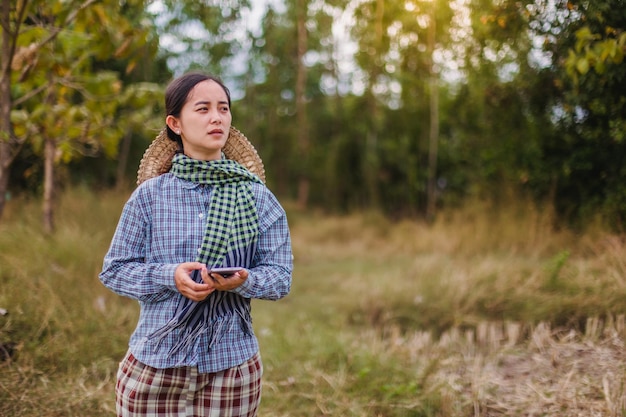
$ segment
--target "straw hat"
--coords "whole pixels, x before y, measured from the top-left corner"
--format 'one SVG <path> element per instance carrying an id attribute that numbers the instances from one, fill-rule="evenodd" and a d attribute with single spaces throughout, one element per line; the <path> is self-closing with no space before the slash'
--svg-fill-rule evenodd
<path id="1" fill-rule="evenodd" d="M 168 138 L 165 127 L 145 151 L 139 166 L 137 180 L 137 186 L 148 179 L 164 174 L 170 170 L 172 163 L 172 159 L 178 148 L 178 144 Z M 222 150 L 226 157 L 239 163 L 256 175 L 265 183 L 265 174 L 263 162 L 251 142 L 238 130 L 231 126 L 228 139 Z"/>

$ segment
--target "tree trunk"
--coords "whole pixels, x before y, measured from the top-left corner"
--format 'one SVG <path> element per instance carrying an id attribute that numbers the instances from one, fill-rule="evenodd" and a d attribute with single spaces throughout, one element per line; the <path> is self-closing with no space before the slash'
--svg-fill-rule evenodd
<path id="1" fill-rule="evenodd" d="M 8 160 L 9 150 L 9 145 L 2 140 L 0 140 L 0 218 L 1 220 L 4 209 L 6 201 L 6 197 L 8 190 L 9 168 L 10 164 Z M 1 132 L 4 132 L 4 128 L 2 128 Z"/>
<path id="2" fill-rule="evenodd" d="M 12 52 L 9 19 L 11 4 L 11 0 L 1 0 L 0 5 L 1 55 L 0 60 L 1 64 L 0 71 L 0 218 L 1 220 L 6 200 L 6 194 L 8 190 L 9 169 L 12 161 L 10 141 L 12 137 L 10 116 L 11 112 L 12 102 L 10 87 L 11 65 L 13 53 Z"/>
<path id="3" fill-rule="evenodd" d="M 309 172 L 310 167 L 309 160 L 309 150 L 310 146 L 308 122 L 306 111 L 306 80 L 307 72 L 306 67 L 303 61 L 307 48 L 307 37 L 306 22 L 308 6 L 307 0 L 298 0 L 297 5 L 297 64 L 296 95 L 297 131 L 299 152 L 302 163 L 299 170 L 297 205 L 300 209 L 305 209 L 308 205 L 310 183 Z"/>
<path id="4" fill-rule="evenodd" d="M 376 63 L 372 68 L 370 75 L 370 91 L 367 97 L 367 101 L 368 113 L 367 117 L 370 121 L 369 129 L 366 135 L 365 154 L 363 168 L 363 177 L 367 185 L 368 199 L 367 203 L 370 208 L 376 210 L 381 207 L 381 199 L 379 189 L 379 176 L 380 160 L 378 150 L 378 145 L 381 128 L 381 120 L 382 114 L 374 92 L 374 85 L 382 71 L 381 67 Z M 376 5 L 375 30 L 375 51 L 383 51 L 384 18 L 385 4 L 385 0 L 377 0 Z"/>
<path id="5" fill-rule="evenodd" d="M 56 151 L 56 143 L 54 139 L 46 137 L 45 139 L 44 162 L 44 184 L 43 207 L 43 227 L 45 232 L 50 234 L 55 230 L 54 220 L 55 187 L 54 172 L 54 162 Z"/>
<path id="6" fill-rule="evenodd" d="M 431 13 L 428 31 L 428 43 L 430 58 L 429 56 L 430 84 L 430 118 L 429 141 L 428 174 L 426 219 L 430 221 L 434 220 L 436 209 L 436 179 L 438 151 L 439 121 L 439 111 L 438 80 L 433 61 L 435 42 L 435 36 L 436 26 L 434 8 L 434 4 L 432 4 L 433 9 Z"/>

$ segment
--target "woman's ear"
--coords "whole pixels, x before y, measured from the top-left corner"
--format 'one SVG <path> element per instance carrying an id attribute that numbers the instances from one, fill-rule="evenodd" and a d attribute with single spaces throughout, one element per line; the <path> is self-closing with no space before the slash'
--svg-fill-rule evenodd
<path id="1" fill-rule="evenodd" d="M 166 123 L 169 128 L 175 133 L 179 135 L 180 135 L 180 124 L 178 118 L 175 117 L 169 114 L 166 118 Z"/>

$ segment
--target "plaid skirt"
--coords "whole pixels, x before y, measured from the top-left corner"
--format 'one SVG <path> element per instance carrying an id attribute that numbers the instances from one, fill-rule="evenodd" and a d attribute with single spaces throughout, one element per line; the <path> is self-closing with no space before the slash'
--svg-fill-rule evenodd
<path id="1" fill-rule="evenodd" d="M 199 374 L 196 367 L 187 367 L 163 369 L 152 368 L 138 361 L 129 351 L 119 366 L 116 388 L 116 408 L 118 417 L 183 417 L 202 417 L 206 416 L 235 417 L 256 417 L 261 397 L 262 362 L 258 352 L 250 359 L 242 364 L 226 370 L 214 373 Z"/>

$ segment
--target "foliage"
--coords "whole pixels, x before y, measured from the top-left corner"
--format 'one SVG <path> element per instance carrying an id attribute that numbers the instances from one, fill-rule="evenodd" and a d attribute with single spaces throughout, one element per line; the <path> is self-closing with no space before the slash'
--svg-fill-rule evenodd
<path id="1" fill-rule="evenodd" d="M 72 21 L 66 23 L 65 18 L 69 12 L 75 13 L 76 4 L 63 5 L 50 2 L 31 5 L 32 14 L 26 16 L 24 27 L 17 39 L 17 50 L 13 63 L 12 93 L 16 104 L 12 119 L 14 132 L 21 142 L 35 141 L 35 150 L 43 132 L 59 140 L 60 159 L 67 162 L 81 153 L 88 153 L 89 148 L 101 145 L 106 149 L 115 146 L 120 134 L 104 127 L 114 124 L 112 119 L 118 104 L 114 98 L 120 94 L 122 86 L 117 81 L 117 75 L 110 72 L 92 72 L 93 60 L 113 54 L 120 59 L 134 51 L 130 47 L 134 30 L 127 21 L 117 21 L 113 31 L 111 11 L 106 10 L 106 5 L 102 4 L 87 8 Z M 90 30 L 95 27 L 111 28 L 97 34 Z M 91 131 L 100 131 L 99 140 L 94 140 Z M 55 35 L 53 43 L 46 40 Z M 129 68 L 137 63 L 130 60 Z"/>
<path id="2" fill-rule="evenodd" d="M 125 132 L 139 126 L 143 127 L 152 115 L 152 107 L 145 104 L 159 95 L 159 90 L 147 83 L 139 85 L 125 85 L 121 78 L 143 65 L 141 60 L 149 56 L 151 27 L 143 12 L 144 1 L 107 1 L 95 3 L 88 1 L 32 1 L 18 2 L 10 9 L 8 17 L 10 26 L 3 29 L 3 42 L 14 44 L 14 51 L 4 50 L 3 62 L 10 63 L 10 71 L 3 73 L 3 77 L 10 77 L 11 88 L 3 98 L 11 107 L 10 125 L 4 125 L 2 130 L 11 138 L 0 150 L 3 154 L 2 177 L 6 179 L 13 159 L 24 148 L 31 154 L 43 158 L 43 142 L 54 142 L 56 164 L 64 165 L 86 156 L 106 155 L 111 156 L 117 154 L 119 142 Z M 113 71 L 104 63 L 112 59 L 125 65 Z M 138 110 L 129 117 L 123 114 L 123 108 L 138 106 Z M 6 188 L 0 187 L 0 196 L 4 202 Z"/>
<path id="3" fill-rule="evenodd" d="M 552 142 L 545 144 L 546 154 L 555 168 L 555 201 L 561 212 L 579 221 L 590 218 L 597 212 L 618 230 L 622 230 L 625 218 L 626 188 L 623 181 L 625 172 L 623 162 L 626 152 L 623 132 L 626 125 L 626 81 L 623 62 L 626 22 L 624 13 L 616 13 L 623 5 L 623 1 L 610 1 L 574 4 L 568 3 L 569 8 L 579 17 L 568 28 L 569 36 L 558 43 L 559 48 L 554 57 L 554 70 L 563 94 L 554 101 L 558 126 L 562 134 Z"/>
<path id="4" fill-rule="evenodd" d="M 157 24 L 155 29 L 162 41 L 159 53 L 176 75 L 191 69 L 199 69 L 221 75 L 229 84 L 236 79 L 237 72 L 235 59 L 247 45 L 246 39 L 248 27 L 241 19 L 250 12 L 249 1 L 221 1 L 223 2 L 166 0 L 150 4 Z"/>
<path id="5" fill-rule="evenodd" d="M 569 54 L 565 66 L 568 74 L 577 84 L 579 75 L 586 75 L 588 71 L 592 68 L 599 74 L 604 74 L 607 70 L 607 65 L 622 63 L 626 49 L 626 32 L 622 32 L 610 27 L 605 28 L 607 35 L 615 37 L 603 39 L 601 35 L 593 34 L 588 26 L 586 26 L 576 31 L 576 40 L 575 48 L 568 50 Z"/>
<path id="6" fill-rule="evenodd" d="M 626 37 L 622 0 L 592 2 L 560 0 L 351 1 L 343 0 L 311 1 L 287 0 L 267 3 L 257 25 L 252 13 L 259 13 L 258 5 L 242 2 L 203 2 L 183 1 L 103 3 L 96 8 L 88 0 L 76 19 L 79 30 L 60 30 L 57 41 L 37 69 L 53 65 L 68 74 L 67 62 L 75 62 L 74 78 L 52 91 L 35 90 L 46 80 L 43 72 L 24 71 L 30 58 L 28 47 L 18 54 L 24 85 L 14 79 L 11 88 L 19 103 L 12 113 L 16 131 L 30 138 L 15 163 L 13 190 L 38 189 L 42 135 L 49 130 L 56 138 L 63 126 L 69 126 L 59 144 L 59 161 L 67 162 L 65 177 L 104 186 L 112 184 L 122 137 L 134 138 L 130 152 L 119 156 L 131 184 L 142 152 L 162 124 L 161 90 L 172 75 L 199 68 L 221 75 L 233 92 L 234 123 L 256 146 L 266 165 L 268 184 L 278 195 L 292 198 L 300 193 L 302 176 L 309 178 L 309 204 L 334 213 L 376 208 L 393 218 L 422 217 L 428 212 L 433 127 L 437 124 L 436 196 L 438 209 L 461 205 L 471 197 L 504 202 L 509 195 L 525 195 L 557 208 L 559 226 L 581 226 L 599 219 L 622 231 L 626 201 L 624 151 L 625 108 L 623 58 Z M 101 37 L 90 22 L 110 23 L 117 12 L 123 18 L 114 29 L 106 25 Z M 307 28 L 305 52 L 298 43 L 298 21 Z M 35 40 L 45 36 L 44 28 L 23 32 Z M 98 135 L 86 135 L 84 130 L 98 127 Z M 103 38 L 98 47 L 84 47 Z"/>

